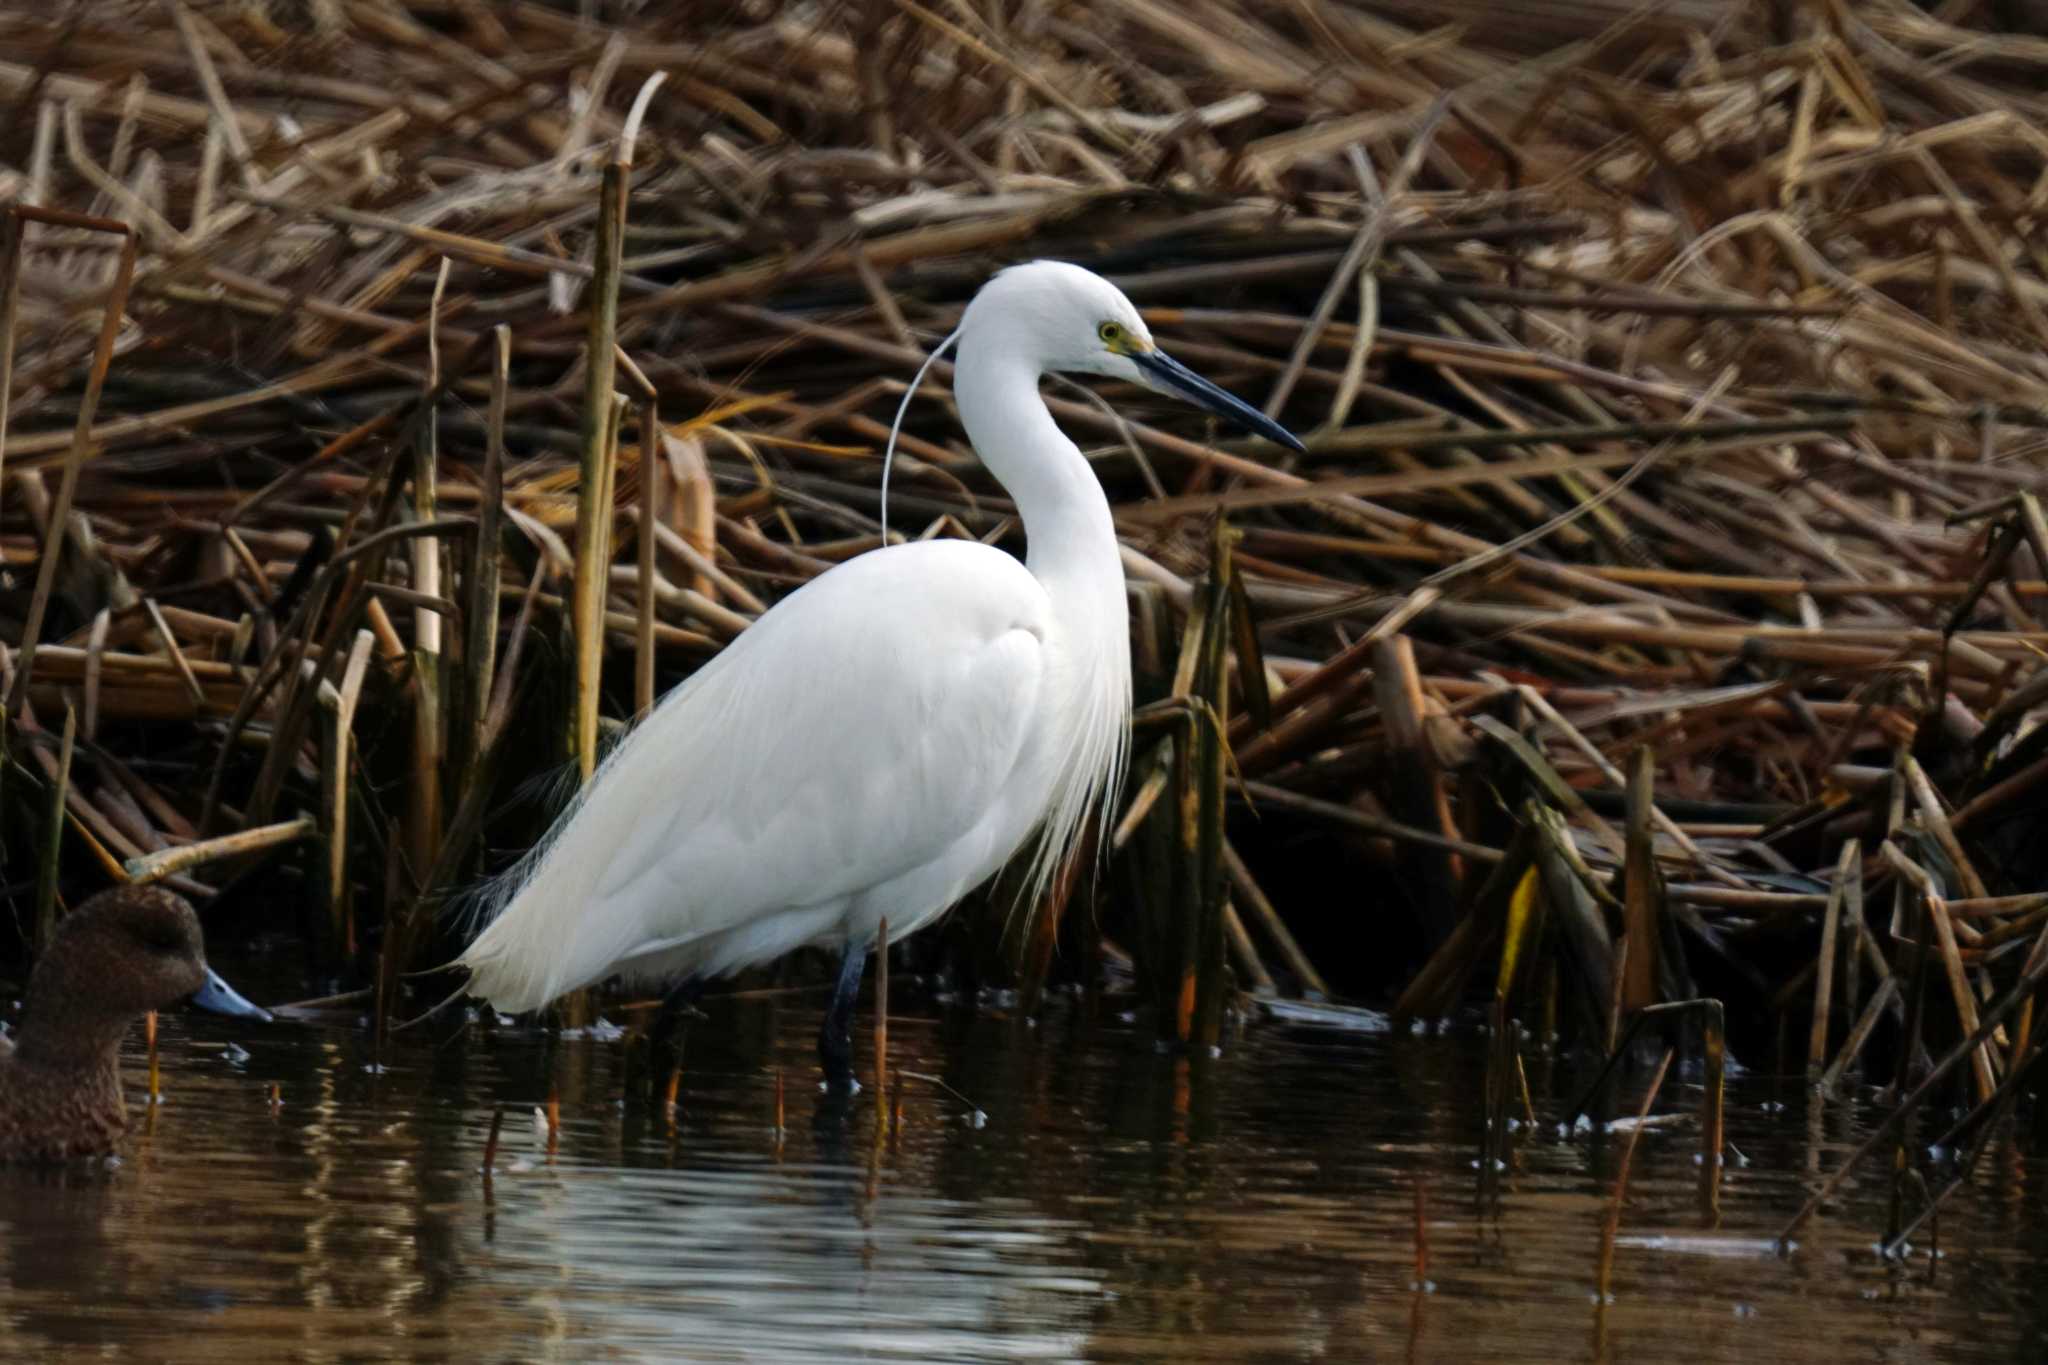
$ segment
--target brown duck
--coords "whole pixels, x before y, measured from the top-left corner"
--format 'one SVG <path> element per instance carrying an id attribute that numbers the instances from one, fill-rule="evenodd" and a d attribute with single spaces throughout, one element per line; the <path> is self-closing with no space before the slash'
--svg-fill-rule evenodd
<path id="1" fill-rule="evenodd" d="M 268 1020 L 269 1014 L 240 996 L 206 965 L 201 927 L 193 908 L 181 897 L 160 887 L 129 885 L 98 893 L 62 919 L 31 973 L 22 1023 L 11 1041 L 0 1038 L 0 1161 L 48 1161 L 109 1152 L 128 1123 L 118 1065 L 120 1044 L 128 1028 L 142 1014 L 189 997 L 194 1005 L 220 1013 Z"/>

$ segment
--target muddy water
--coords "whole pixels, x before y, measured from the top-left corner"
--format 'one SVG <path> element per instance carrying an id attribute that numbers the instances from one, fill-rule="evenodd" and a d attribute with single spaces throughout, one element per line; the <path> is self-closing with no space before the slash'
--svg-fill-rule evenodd
<path id="1" fill-rule="evenodd" d="M 1217 1059 L 1190 1063 L 1155 1052 L 1129 1022 L 1064 1003 L 1035 1028 L 990 1011 L 898 1016 L 890 1031 L 899 1067 L 945 1081 L 906 1080 L 901 1128 L 879 1142 L 868 1096 L 840 1114 L 820 1105 L 810 1053 L 814 1000 L 714 1002 L 693 1034 L 677 1123 L 639 1099 L 622 1105 L 623 1051 L 617 1040 L 572 1039 L 549 1056 L 537 1034 L 473 1029 L 454 1039 L 397 1042 L 377 1066 L 351 1027 L 286 1024 L 259 1030 L 170 1016 L 162 1040 L 166 1098 L 109 1172 L 0 1173 L 0 1360 L 343 1361 L 1932 1361 L 2048 1359 L 2048 1164 L 2000 1148 L 1942 1218 L 1940 1253 L 1893 1265 L 1871 1254 L 1887 1194 L 1874 1169 L 1783 1259 L 1768 1237 L 1872 1120 L 1868 1103 L 1809 1108 L 1797 1086 L 1745 1075 L 1731 1087 L 1728 1135 L 1743 1157 L 1728 1171 L 1717 1228 L 1702 1227 L 1691 1125 L 1644 1134 L 1606 1305 L 1594 1301 L 1594 1262 L 1621 1141 L 1522 1131 L 1494 1203 L 1478 1194 L 1482 1042 L 1354 1032 L 1266 1021 Z M 1531 1087 L 1554 1120 L 1579 1080 L 1537 1057 Z M 533 1107 L 556 1075 L 562 1124 L 552 1156 Z M 493 1179 L 478 1170 L 496 1106 L 508 1113 Z M 1691 1109 L 1699 1091 L 1674 1075 L 1657 1111 Z M 1417 1191 L 1427 1246 L 1424 1289 L 1417 1289 Z M 781 1131 L 776 1128 L 776 1068 L 787 1076 Z"/>

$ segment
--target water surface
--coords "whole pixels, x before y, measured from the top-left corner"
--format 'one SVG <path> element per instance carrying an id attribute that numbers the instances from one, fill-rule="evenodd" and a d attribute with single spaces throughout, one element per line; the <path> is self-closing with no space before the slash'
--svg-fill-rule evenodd
<path id="1" fill-rule="evenodd" d="M 941 1010 L 891 1021 L 896 1065 L 946 1082 L 905 1081 L 901 1125 L 880 1138 L 870 1095 L 835 1113 L 815 1091 L 816 997 L 714 1002 L 692 1033 L 678 1119 L 626 1089 L 622 1044 L 478 1027 L 441 1041 L 400 1037 L 377 1064 L 354 1028 L 166 1017 L 163 1104 L 130 1139 L 113 1171 L 0 1172 L 0 1359 L 355 1361 L 1932 1361 L 2048 1359 L 2044 1166 L 2002 1146 L 1941 1218 L 1940 1248 L 1895 1265 L 1873 1255 L 1888 1192 L 1875 1163 L 1785 1259 L 1768 1238 L 1873 1120 L 1870 1103 L 1809 1107 L 1798 1087 L 1751 1074 L 1731 1084 L 1728 1134 L 1744 1159 L 1728 1169 L 1717 1226 L 1703 1226 L 1690 1122 L 1641 1137 L 1608 1303 L 1595 1303 L 1595 1261 L 1622 1140 L 1523 1130 L 1492 1200 L 1478 1180 L 1484 1040 L 1349 1032 L 1264 1021 L 1213 1060 L 1163 1056 L 1110 1004 L 1058 1001 L 1035 1026 L 994 1011 Z M 1581 1079 L 1532 1056 L 1531 1089 L 1553 1124 Z M 562 1125 L 552 1153 L 536 1112 L 554 1077 Z M 492 1179 L 479 1173 L 492 1112 L 508 1114 Z M 1699 1091 L 1674 1073 L 1656 1109 L 1691 1110 Z M 1428 1249 L 1417 1288 L 1418 1206 Z M 782 1128 L 776 1128 L 776 1070 L 785 1075 Z"/>

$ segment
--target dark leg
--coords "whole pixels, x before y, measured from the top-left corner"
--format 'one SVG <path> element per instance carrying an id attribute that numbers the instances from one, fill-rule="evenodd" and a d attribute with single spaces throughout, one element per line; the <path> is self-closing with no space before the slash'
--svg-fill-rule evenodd
<path id="1" fill-rule="evenodd" d="M 664 997 L 649 1031 L 650 1041 L 656 1049 L 665 1048 L 683 1020 L 701 1016 L 695 1007 L 709 983 L 701 979 L 688 979 L 673 987 Z"/>
<path id="2" fill-rule="evenodd" d="M 851 1023 L 869 946 L 864 942 L 850 942 L 844 950 L 839 977 L 819 1036 L 819 1052 L 828 1089 L 845 1092 L 853 1087 Z"/>
<path id="3" fill-rule="evenodd" d="M 704 991 L 706 983 L 700 980 L 687 980 L 672 988 L 665 996 L 646 1034 L 645 1064 L 646 1082 L 650 1103 L 663 1094 L 670 1079 L 681 1065 L 683 1044 L 689 1020 L 703 1016 L 694 1006 Z M 628 1090 L 633 1089 L 629 1071 Z"/>

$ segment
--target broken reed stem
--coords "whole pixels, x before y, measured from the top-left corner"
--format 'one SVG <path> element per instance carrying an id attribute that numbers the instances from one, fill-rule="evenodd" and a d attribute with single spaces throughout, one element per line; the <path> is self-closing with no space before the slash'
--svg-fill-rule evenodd
<path id="1" fill-rule="evenodd" d="M 888 1068 L 889 966 L 888 920 L 884 916 L 878 923 L 875 948 L 877 958 L 876 975 L 874 1029 L 874 1068 L 875 1106 L 878 1125 L 886 1126 L 886 1111 Z"/>
<path id="2" fill-rule="evenodd" d="M 1429 1287 L 1429 1270 L 1430 1250 L 1428 1237 L 1427 1206 L 1428 1183 L 1425 1177 L 1417 1176 L 1414 1186 L 1414 1276 L 1411 1288 L 1421 1292 Z"/>
<path id="3" fill-rule="evenodd" d="M 1889 968 L 1871 938 L 1864 917 L 1864 899 L 1861 848 L 1857 855 L 1843 862 L 1847 872 L 1842 908 L 1843 989 L 1841 993 L 1841 1012 L 1846 1023 L 1853 1018 L 1857 1003 L 1861 998 L 1861 968 L 1866 952 L 1872 957 L 1874 970 L 1881 979 L 1881 985 L 1890 983 Z"/>
<path id="4" fill-rule="evenodd" d="M 1840 921 L 1844 915 L 1850 878 L 1860 863 L 1860 848 L 1852 841 L 1844 843 L 1838 858 L 1828 904 L 1822 914 L 1821 937 L 1816 963 L 1816 976 L 1808 1052 L 1808 1080 L 1817 1079 L 1825 1067 L 1829 1029 L 1833 1011 L 1832 996 Z"/>
<path id="5" fill-rule="evenodd" d="M 1873 993 L 1827 1071 L 1820 1077 L 1817 1088 L 1824 1095 L 1836 1095 L 1842 1076 L 1855 1064 L 1887 1009 L 1895 1006 L 1900 988 L 1897 976 L 1887 976 Z"/>
<path id="6" fill-rule="evenodd" d="M 27 219 L 88 228 L 94 231 L 118 234 L 123 241 L 114 278 L 101 304 L 102 320 L 56 495 L 52 499 L 34 587 L 16 653 L 13 688 L 5 701 L 6 716 L 18 715 L 33 671 L 34 658 L 67 532 L 80 470 L 91 445 L 92 425 L 106 381 L 136 265 L 138 242 L 134 232 L 123 223 L 15 206 L 17 237 L 25 235 Z"/>
<path id="7" fill-rule="evenodd" d="M 1540 894 L 1540 875 L 1533 864 L 1525 870 L 1510 892 L 1501 929 L 1501 951 L 1494 992 L 1487 1083 L 1487 1146 L 1483 1177 L 1492 1188 L 1505 1164 L 1509 1146 L 1509 1105 L 1521 1070 L 1519 1046 L 1521 1031 L 1519 1019 L 1510 1014 L 1511 1005 L 1520 993 L 1547 919 L 1545 898 Z"/>
<path id="8" fill-rule="evenodd" d="M 1997 1091 L 1974 1107 L 1932 1146 L 1939 1149 L 1953 1149 L 1964 1133 L 1976 1127 L 1976 1138 L 1965 1155 L 1957 1162 L 1955 1171 L 1941 1189 L 1932 1193 L 1915 1216 L 1900 1223 L 1881 1248 L 1886 1256 L 1897 1258 L 1920 1227 L 1937 1216 L 1944 1201 L 1970 1179 L 1985 1150 L 1990 1147 L 2022 1094 L 2022 1084 L 2040 1058 L 2038 1042 L 2032 1050 L 2023 1050 Z"/>
<path id="9" fill-rule="evenodd" d="M 51 777 L 37 877 L 34 946 L 38 955 L 48 947 L 55 929 L 58 885 L 76 727 L 75 712 L 67 704 L 55 774 Z"/>
<path id="10" fill-rule="evenodd" d="M 1327 998 L 1332 995 L 1330 987 L 1291 933 L 1277 908 L 1259 885 L 1231 843 L 1226 838 L 1223 848 L 1223 859 L 1232 890 L 1233 904 L 1241 904 L 1272 939 L 1289 968 L 1299 979 L 1304 992 Z"/>
<path id="11" fill-rule="evenodd" d="M 160 606 L 153 598 L 144 597 L 142 605 L 177 672 L 179 678 L 196 707 L 204 706 L 207 697 L 197 680 L 190 662 L 164 618 Z"/>
<path id="12" fill-rule="evenodd" d="M 1717 1226 L 1719 1219 L 1719 1196 L 1725 1161 L 1725 1078 L 1726 1056 L 1725 1012 L 1721 1000 L 1706 998 L 1700 1007 L 1706 1018 L 1702 1028 L 1703 1074 L 1700 1189 L 1703 1222 L 1709 1227 Z"/>
<path id="13" fill-rule="evenodd" d="M 21 274 L 27 233 L 27 220 L 12 211 L 0 216 L 0 232 L 5 232 L 5 250 L 0 255 L 0 510 L 4 510 L 5 484 L 5 462 L 10 426 L 16 351 Z"/>
<path id="14" fill-rule="evenodd" d="M 294 621 L 298 628 L 267 668 L 272 683 L 283 688 L 270 744 L 243 815 L 247 821 L 265 822 L 283 790 L 319 688 L 344 656 L 338 642 L 351 636 L 373 601 L 368 589 L 378 553 L 402 539 L 474 529 L 467 518 L 440 518 L 430 523 L 387 525 L 397 508 L 399 487 L 395 454 L 384 467 L 384 480 L 372 522 L 382 528 L 334 554 L 319 570 Z M 264 693 L 260 682 L 249 689 L 229 726 L 236 732 L 249 722 Z M 203 829 L 216 812 L 220 784 L 225 776 L 225 747 L 208 790 Z M 332 593 L 339 599 L 323 627 L 317 621 Z M 403 827 L 395 847 L 406 847 Z"/>
<path id="15" fill-rule="evenodd" d="M 126 861 L 126 871 L 130 881 L 136 883 L 155 882 L 213 861 L 280 846 L 314 836 L 319 830 L 314 816 L 306 815 L 293 820 L 245 830 L 206 840 L 165 849 Z"/>
<path id="16" fill-rule="evenodd" d="M 1920 956 L 1925 957 L 1928 950 L 1926 929 L 1932 926 L 1933 951 L 1939 955 L 1962 1028 L 1974 1030 L 1978 1023 L 1977 1001 L 1961 961 L 1955 925 L 1930 873 L 1900 851 L 1897 845 L 1889 841 L 1882 848 L 1883 857 L 1900 874 L 1899 886 L 1911 887 L 1921 929 Z M 1997 1087 L 1991 1045 L 1988 1041 L 1970 1060 L 1979 1103 L 1985 1101 Z M 1914 766 L 1908 757 L 1903 766 Z"/>
<path id="17" fill-rule="evenodd" d="M 1407 189 L 1431 145 L 1449 105 L 1449 95 L 1439 95 L 1413 135 L 1409 147 L 1375 203 L 1369 206 L 1364 220 L 1337 265 L 1263 410 L 1268 417 L 1277 417 L 1299 379 L 1316 344 L 1320 341 L 1345 292 L 1371 271 L 1385 238 L 1391 209 Z"/>
<path id="18" fill-rule="evenodd" d="M 1869 1152 L 1901 1131 L 1906 1122 L 1952 1072 L 1973 1056 L 1978 1048 L 2048 980 L 2048 931 L 2043 931 L 2016 983 L 1985 1011 L 1977 1028 L 1928 1069 L 1916 1085 L 1900 1099 L 1877 1128 L 1862 1141 L 1778 1233 L 1780 1245 L 1789 1245 L 1792 1237 L 1814 1214 Z"/>
<path id="19" fill-rule="evenodd" d="M 1265 966 L 1233 903 L 1227 900 L 1224 907 L 1224 924 L 1232 959 L 1248 984 L 1250 992 L 1256 997 L 1270 999 L 1279 995 L 1278 985 Z"/>
<path id="20" fill-rule="evenodd" d="M 328 951 L 342 960 L 352 960 L 356 951 L 352 888 L 348 872 L 349 784 L 355 749 L 353 721 L 375 639 L 371 631 L 361 629 L 354 638 L 339 687 L 322 691 L 320 699 L 329 714 L 322 752 L 321 808 L 327 856 L 327 901 L 330 939 Z"/>
<path id="21" fill-rule="evenodd" d="M 662 494 L 665 466 L 661 451 L 662 438 L 657 399 L 649 397 L 639 405 L 641 448 L 639 463 L 639 509 L 636 546 L 639 589 L 637 607 L 635 653 L 635 716 L 644 718 L 652 709 L 655 698 L 655 552 L 660 511 L 665 504 Z"/>
<path id="22" fill-rule="evenodd" d="M 593 277 L 587 295 L 587 330 L 577 511 L 572 619 L 575 648 L 573 745 L 581 776 L 586 782 L 595 770 L 604 632 L 604 604 L 608 583 L 612 481 L 620 406 L 625 402 L 615 391 L 618 304 L 627 192 L 627 169 L 614 161 L 604 167 L 599 198 Z"/>
<path id="23" fill-rule="evenodd" d="M 500 1144 L 504 1117 L 504 1106 L 494 1105 L 483 1151 L 481 1171 L 487 1184 L 494 1173 L 496 1159 Z"/>
<path id="24" fill-rule="evenodd" d="M 1675 1049 L 1667 1047 L 1662 1055 L 1623 1149 L 1607 1216 L 1604 1221 L 1596 1277 L 1596 1299 L 1601 1305 L 1611 1301 L 1611 1280 L 1616 1241 L 1626 1199 L 1633 1156 L 1648 1116 L 1675 1055 Z"/>
<path id="25" fill-rule="evenodd" d="M 1636 1013 L 1657 1003 L 1659 942 L 1658 920 L 1663 890 L 1655 862 L 1649 816 L 1654 806 L 1654 754 L 1647 746 L 1637 748 L 1628 775 L 1623 926 L 1629 946 L 1621 999 L 1623 1010 Z"/>
<path id="26" fill-rule="evenodd" d="M 441 783 L 446 751 L 446 674 L 443 667 L 443 619 L 438 611 L 416 606 L 413 612 L 413 751 L 408 793 L 408 847 L 415 878 L 424 877 L 438 854 L 443 820 Z M 413 515 L 416 522 L 431 523 L 438 514 L 438 500 L 441 371 L 438 321 L 450 263 L 445 255 L 440 258 L 428 315 L 429 368 L 421 406 L 421 428 L 414 446 Z M 411 543 L 413 588 L 429 599 L 441 597 L 443 546 L 437 538 L 421 537 Z"/>
<path id="27" fill-rule="evenodd" d="M 1231 609 L 1232 547 L 1236 538 L 1228 523 L 1219 517 L 1212 530 L 1210 574 L 1206 583 L 1205 629 L 1200 640 L 1193 694 L 1198 704 L 1189 711 L 1188 738 L 1190 789 L 1183 794 L 1183 853 L 1192 859 L 1187 872 L 1194 892 L 1189 904 L 1199 918 L 1194 932 L 1196 1003 L 1192 1040 L 1207 1050 L 1220 1047 L 1226 1004 L 1227 935 L 1224 922 L 1228 896 L 1224 859 L 1226 807 L 1225 729 L 1230 708 L 1229 627 Z"/>
<path id="28" fill-rule="evenodd" d="M 1456 827 L 1448 803 L 1448 792 L 1426 737 L 1428 706 L 1411 638 L 1394 633 L 1376 641 L 1372 649 L 1371 694 L 1378 705 L 1391 761 L 1388 803 L 1394 817 L 1416 827 L 1455 837 Z M 1423 908 L 1425 938 L 1433 948 L 1447 939 L 1456 918 L 1457 885 L 1464 871 L 1455 854 L 1430 845 L 1405 843 L 1396 847 L 1400 870 Z"/>
<path id="29" fill-rule="evenodd" d="M 1695 1012 L 1703 1015 L 1704 1086 L 1701 1104 L 1702 1162 L 1718 1176 L 1724 1146 L 1725 1104 L 1725 1008 L 1717 998 L 1704 997 L 1689 1000 L 1665 1002 L 1636 1013 L 1611 1049 L 1602 1067 L 1569 1110 L 1563 1125 L 1569 1130 L 1581 1116 L 1592 1112 L 1596 1101 L 1638 1037 L 1652 1021 Z"/>
<path id="30" fill-rule="evenodd" d="M 492 330 L 492 367 L 481 480 L 478 486 L 478 526 L 465 579 L 466 586 L 464 664 L 466 738 L 461 766 L 465 790 L 482 779 L 481 768 L 489 742 L 489 724 L 497 661 L 502 559 L 501 532 L 504 499 L 505 427 L 509 400 L 512 332 L 502 323 Z"/>
<path id="31" fill-rule="evenodd" d="M 1172 800 L 1159 806 L 1166 832 L 1154 857 L 1164 859 L 1164 913 L 1157 918 L 1161 975 L 1170 968 L 1172 983 L 1170 1012 L 1160 1021 L 1165 1039 L 1185 1047 L 1196 1038 L 1201 977 L 1202 908 L 1199 883 L 1201 799 L 1193 750 L 1196 731 L 1203 719 L 1195 708 L 1203 638 L 1209 626 L 1206 597 L 1196 597 L 1181 632 L 1170 695 L 1182 705 L 1177 732 L 1166 740 Z"/>
<path id="32" fill-rule="evenodd" d="M 147 1093 L 149 1105 L 155 1106 L 161 1103 L 161 1092 L 158 1035 L 158 1012 L 150 1009 L 144 1015 L 144 1027 L 147 1056 Z"/>

